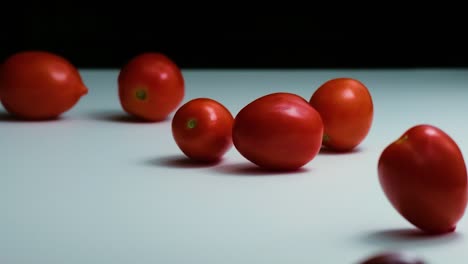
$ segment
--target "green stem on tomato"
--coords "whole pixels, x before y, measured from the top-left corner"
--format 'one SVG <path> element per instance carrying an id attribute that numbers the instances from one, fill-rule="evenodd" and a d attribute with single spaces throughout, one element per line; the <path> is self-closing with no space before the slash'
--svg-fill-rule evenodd
<path id="1" fill-rule="evenodd" d="M 147 98 L 147 93 L 145 89 L 141 88 L 139 89 L 137 89 L 135 93 L 136 98 L 143 101 L 144 100 Z"/>
<path id="2" fill-rule="evenodd" d="M 404 134 L 406 135 L 404 135 L 398 139 L 395 143 L 398 144 L 400 144 L 404 142 L 408 139 L 408 135 Z"/>
<path id="3" fill-rule="evenodd" d="M 195 128 L 197 124 L 197 120 L 193 118 L 188 120 L 186 125 L 187 127 L 187 128 L 191 129 Z"/>

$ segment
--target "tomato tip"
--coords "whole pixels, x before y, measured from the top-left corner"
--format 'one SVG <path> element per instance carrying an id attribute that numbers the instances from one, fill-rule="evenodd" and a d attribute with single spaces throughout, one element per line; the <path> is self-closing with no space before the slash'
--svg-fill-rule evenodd
<path id="1" fill-rule="evenodd" d="M 397 144 L 401 144 L 407 140 L 408 140 L 408 135 L 406 134 L 404 135 L 398 139 L 395 143 Z"/>
<path id="2" fill-rule="evenodd" d="M 84 85 L 82 85 L 79 90 L 79 94 L 82 96 L 87 95 L 88 93 L 88 88 Z"/>

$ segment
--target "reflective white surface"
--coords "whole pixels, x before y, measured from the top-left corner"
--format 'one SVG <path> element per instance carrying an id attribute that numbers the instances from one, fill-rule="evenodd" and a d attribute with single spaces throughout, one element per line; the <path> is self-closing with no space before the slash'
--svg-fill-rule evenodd
<path id="1" fill-rule="evenodd" d="M 264 173 L 246 160 L 232 147 L 222 162 L 214 166 L 200 166 L 186 161 L 171 136 L 170 119 L 159 123 L 140 123 L 128 118 L 119 106 L 117 91 L 117 70 L 81 70 L 82 75 L 90 92 L 59 120 L 44 122 L 13 121 L 0 106 L 0 263 L 114 263 L 221 263 L 225 264 L 254 263 L 353 263 L 371 254 L 385 250 L 405 250 L 422 257 L 432 263 L 465 264 L 468 260 L 468 215 L 461 220 L 454 234 L 432 237 L 422 236 L 391 207 L 378 184 L 376 165 L 382 149 L 414 124 L 427 123 L 440 127 L 454 138 L 464 153 L 468 153 L 468 70 L 431 70 L 244 70 L 185 70 L 186 92 L 184 102 L 197 97 L 210 97 L 221 102 L 235 114 L 245 105 L 260 96 L 273 92 L 284 91 L 296 93 L 308 99 L 320 84 L 334 77 L 354 77 L 367 85 L 373 97 L 375 109 L 373 126 L 368 136 L 356 152 L 347 154 L 321 153 L 299 172 L 278 174 Z"/>

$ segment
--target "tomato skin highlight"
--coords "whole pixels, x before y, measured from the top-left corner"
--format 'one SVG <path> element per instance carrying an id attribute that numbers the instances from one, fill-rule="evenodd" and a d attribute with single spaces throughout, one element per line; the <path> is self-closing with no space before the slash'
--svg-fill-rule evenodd
<path id="1" fill-rule="evenodd" d="M 42 120 L 53 119 L 58 117 L 75 106 L 81 98 L 88 93 L 88 89 L 84 83 L 76 67 L 64 57 L 50 52 L 38 50 L 24 50 L 16 53 L 8 57 L 0 66 L 0 96 L 3 105 L 7 112 L 20 119 L 33 120 Z"/>
<path id="2" fill-rule="evenodd" d="M 129 114 L 145 121 L 156 122 L 167 119 L 170 114 L 177 109 L 184 97 L 185 93 L 185 81 L 181 69 L 168 57 L 164 54 L 156 52 L 145 52 L 134 57 L 121 68 L 118 78 L 118 91 L 120 103 L 123 110 Z"/>
<path id="3" fill-rule="evenodd" d="M 298 95 L 284 92 L 279 92 L 262 96 L 252 101 L 239 111 L 234 120 L 233 133 L 233 143 L 237 150 L 248 160 L 262 168 L 269 170 L 297 170 L 312 160 L 318 153 L 320 149 L 323 133 L 323 125 L 319 114 L 314 108 L 309 105 L 307 101 Z"/>
<path id="4" fill-rule="evenodd" d="M 461 151 L 456 142 L 446 133 L 433 125 L 421 124 L 410 128 L 399 138 L 386 147 L 379 158 L 378 165 L 379 182 L 386 196 L 395 209 L 411 224 L 428 233 L 445 233 L 455 231 L 457 223 L 464 215 L 467 204 L 468 191 L 467 184 L 467 172 L 465 162 Z"/>
<path id="5" fill-rule="evenodd" d="M 172 131 L 173 137 L 177 145 L 186 156 L 193 160 L 203 162 L 213 162 L 220 161 L 225 154 L 232 146 L 232 127 L 234 118 L 228 109 L 216 100 L 209 98 L 196 98 L 189 101 L 183 105 L 176 111 L 172 120 Z"/>
<path id="6" fill-rule="evenodd" d="M 309 102 L 321 115 L 324 125 L 324 135 L 323 146 L 332 150 L 343 152 L 351 151 L 359 145 L 367 136 L 372 126 L 374 111 L 373 101 L 369 91 L 365 85 L 357 79 L 349 78 L 336 78 L 327 81 L 320 86 L 312 95 Z"/>

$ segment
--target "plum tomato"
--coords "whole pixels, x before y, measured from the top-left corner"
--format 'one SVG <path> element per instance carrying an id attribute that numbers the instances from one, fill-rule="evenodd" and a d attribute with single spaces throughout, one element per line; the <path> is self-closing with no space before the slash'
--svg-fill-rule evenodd
<path id="1" fill-rule="evenodd" d="M 323 124 L 319 113 L 303 98 L 299 95 L 285 92 L 276 92 L 259 97 L 243 107 L 235 117 L 233 128 L 233 142 L 236 149 L 248 160 L 262 168 L 269 170 L 295 170 L 300 168 L 312 160 L 318 153 L 320 149 L 323 133 Z"/>
<path id="2" fill-rule="evenodd" d="M 191 159 L 202 162 L 215 162 L 220 160 L 223 156 L 232 146 L 232 134 L 233 116 L 227 108 L 216 100 L 209 98 L 195 98 L 182 105 L 175 113 L 172 122 L 172 131 L 173 137 L 177 145 L 184 154 Z"/>
<path id="3" fill-rule="evenodd" d="M 366 86 L 358 80 L 351 78 L 336 78 L 327 81 L 320 86 L 312 95 L 309 102 L 320 114 L 324 125 L 324 129 L 323 146 L 333 151 L 337 151 L 344 152 L 353 150 L 356 147 L 365 139 L 369 132 L 373 121 L 373 101 L 370 93 Z"/>
<path id="4" fill-rule="evenodd" d="M 384 193 L 395 209 L 409 222 L 421 230 L 428 233 L 443 233 L 455 231 L 458 222 L 464 214 L 467 204 L 468 190 L 466 165 L 461 151 L 457 144 L 448 134 L 437 127 L 427 124 L 420 124 L 410 128 L 383 150 L 378 161 L 378 178 Z"/>
<path id="5" fill-rule="evenodd" d="M 119 100 L 124 111 L 131 115 L 143 120 L 152 122 L 161 121 L 167 119 L 170 114 L 175 111 L 182 101 L 185 93 L 185 84 L 183 75 L 181 70 L 176 63 L 164 54 L 157 52 L 145 52 L 134 57 L 121 68 L 118 77 L 118 82 Z"/>
<path id="6" fill-rule="evenodd" d="M 85 85 L 76 67 L 67 59 L 59 55 L 47 51 L 33 50 L 24 50 L 11 55 L 4 61 L 0 68 L 0 94 L 1 102 L 7 112 L 20 119 L 35 120 L 39 120 L 52 119 L 56 118 L 76 105 L 80 98 L 88 93 L 88 89 Z"/>

